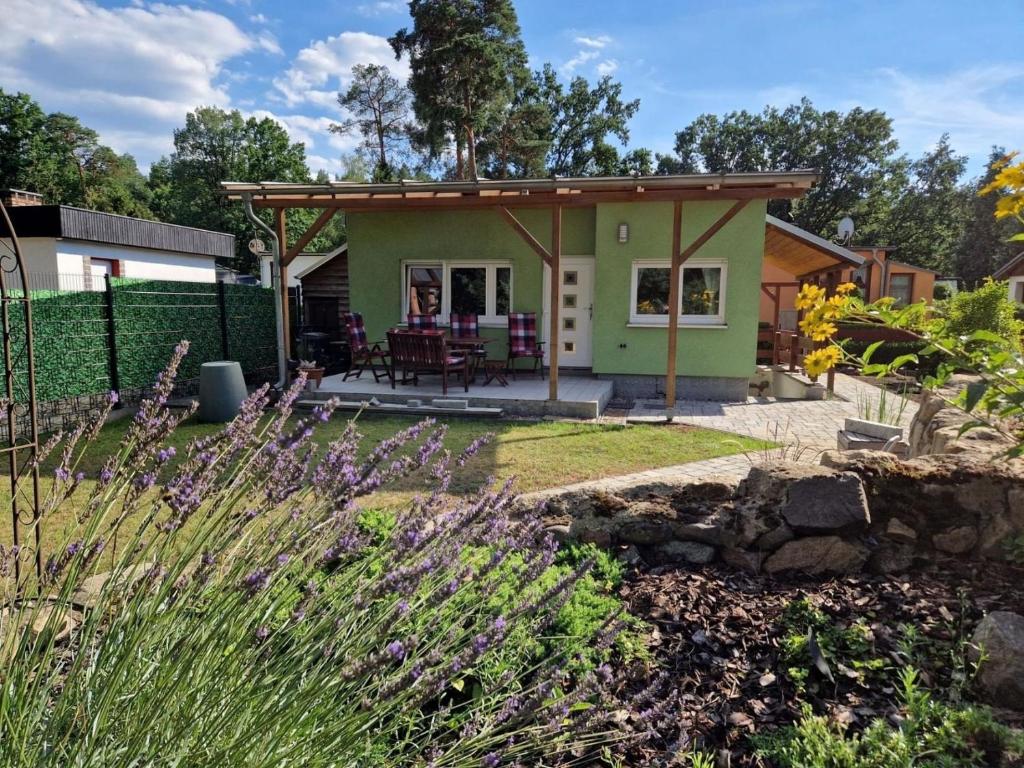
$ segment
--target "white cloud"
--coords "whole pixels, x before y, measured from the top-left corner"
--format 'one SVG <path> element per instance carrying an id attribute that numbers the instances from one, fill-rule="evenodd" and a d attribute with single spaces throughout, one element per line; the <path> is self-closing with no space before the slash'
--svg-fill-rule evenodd
<path id="1" fill-rule="evenodd" d="M 571 75 L 581 66 L 589 61 L 595 59 L 599 56 L 599 52 L 594 50 L 580 50 L 575 56 L 564 62 L 560 69 L 563 74 L 567 75 Z"/>
<path id="2" fill-rule="evenodd" d="M 376 2 L 362 3 L 356 7 L 356 12 L 362 16 L 371 17 L 400 13 L 406 10 L 407 4 L 401 0 L 377 0 Z"/>
<path id="3" fill-rule="evenodd" d="M 883 69 L 870 88 L 874 103 L 893 118 L 894 128 L 904 150 L 916 155 L 931 148 L 942 133 L 949 132 L 952 146 L 959 152 L 971 155 L 974 161 L 984 160 L 992 144 L 1015 147 L 1024 133 L 1024 102 L 1020 97 L 1024 90 L 1024 62 L 970 68 L 934 77 L 913 76 L 895 69 Z"/>
<path id="4" fill-rule="evenodd" d="M 265 110 L 258 109 L 248 113 L 259 119 L 267 117 L 281 124 L 289 134 L 290 139 L 294 142 L 302 142 L 310 150 L 319 145 L 325 144 L 339 153 L 353 150 L 359 144 L 359 137 L 352 135 L 342 135 L 331 133 L 329 129 L 332 124 L 336 123 L 338 119 L 325 116 L 314 116 L 298 114 L 281 115 Z"/>
<path id="5" fill-rule="evenodd" d="M 574 38 L 574 42 L 579 45 L 591 48 L 602 49 L 612 42 L 612 37 L 605 35 L 601 35 L 596 37 L 586 36 L 578 36 Z"/>
<path id="6" fill-rule="evenodd" d="M 345 89 L 351 83 L 351 68 L 358 63 L 373 63 L 387 66 L 396 76 L 403 80 L 408 77 L 408 66 L 405 60 L 396 60 L 393 51 L 385 38 L 367 33 L 346 31 L 332 37 L 314 42 L 299 52 L 288 70 L 273 81 L 276 92 L 273 96 L 290 107 L 305 103 L 326 107 L 336 106 L 337 92 Z"/>
<path id="7" fill-rule="evenodd" d="M 229 106 L 230 97 L 223 82 L 226 61 L 257 48 L 281 50 L 273 38 L 253 39 L 223 15 L 191 6 L 154 3 L 107 9 L 90 0 L 5 0 L 4 24 L 0 25 L 0 82 L 6 88 L 27 91 L 47 109 L 71 112 L 102 133 L 101 137 L 117 149 L 149 157 L 159 143 L 164 151 L 170 144 L 171 129 L 182 120 L 186 112 L 200 105 Z M 159 142 L 151 136 L 165 137 Z"/>
<path id="8" fill-rule="evenodd" d="M 601 57 L 603 50 L 613 43 L 613 38 L 607 35 L 574 35 L 573 42 L 579 47 L 574 55 L 560 66 L 561 73 L 566 76 L 572 75 L 584 65 Z M 608 57 L 599 62 L 595 68 L 600 75 L 609 74 L 618 68 L 618 63 L 615 59 Z"/>

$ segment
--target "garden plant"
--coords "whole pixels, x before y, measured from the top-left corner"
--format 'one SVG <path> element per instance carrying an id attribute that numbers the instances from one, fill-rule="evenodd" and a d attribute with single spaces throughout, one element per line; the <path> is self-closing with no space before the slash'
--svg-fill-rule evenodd
<path id="1" fill-rule="evenodd" d="M 313 434 L 333 415 L 330 401 L 301 419 L 291 412 L 304 383 L 300 378 L 267 416 L 267 389 L 256 391 L 221 432 L 193 440 L 181 457 L 166 445 L 174 429 L 189 414 L 166 407 L 187 345 L 182 343 L 127 431 L 119 450 L 103 464 L 87 502 L 79 505 L 66 542 L 47 557 L 40 583 L 26 566 L 19 582 L 11 575 L 14 557 L 28 563 L 28 551 L 0 550 L 0 763 L 10 765 L 134 766 L 139 765 L 467 766 L 562 765 L 591 762 L 605 750 L 656 731 L 663 712 L 653 689 L 639 692 L 629 726 L 608 716 L 612 692 L 622 686 L 610 663 L 620 654 L 641 653 L 615 600 L 602 593 L 602 582 L 616 578 L 613 565 L 590 549 L 561 553 L 535 517 L 513 513 L 510 482 L 457 501 L 445 492 L 453 475 L 488 439 L 482 437 L 456 456 L 444 449 L 445 430 L 427 419 L 360 454 L 356 421 L 320 455 L 314 451 Z M 78 463 L 103 418 L 45 446 L 61 456 L 42 515 L 52 514 L 85 487 Z M 388 483 L 418 473 L 428 480 L 413 504 L 390 512 L 362 508 L 359 500 Z"/>

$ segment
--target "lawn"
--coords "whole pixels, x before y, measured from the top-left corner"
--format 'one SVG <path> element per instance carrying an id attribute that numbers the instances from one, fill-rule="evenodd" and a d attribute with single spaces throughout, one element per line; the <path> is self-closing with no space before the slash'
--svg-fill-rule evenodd
<path id="1" fill-rule="evenodd" d="M 715 431 L 668 425 L 624 425 L 574 422 L 488 421 L 454 418 L 446 421 L 449 430 L 446 444 L 455 454 L 485 432 L 493 432 L 496 438 L 456 473 L 451 492 L 458 494 L 471 493 L 492 477 L 499 482 L 515 476 L 517 491 L 526 492 L 609 476 L 628 473 L 764 448 L 764 441 Z M 88 476 L 73 501 L 85 500 L 106 458 L 120 443 L 131 421 L 125 418 L 105 426 L 79 466 Z M 362 449 L 368 451 L 373 445 L 414 422 L 413 418 L 361 414 L 357 427 L 363 436 Z M 423 478 L 416 476 L 375 495 L 372 503 L 384 507 L 398 506 L 408 501 L 423 488 Z M 190 440 L 217 431 L 220 427 L 190 420 L 181 425 L 171 440 L 181 458 Z M 342 433 L 351 417 L 340 413 L 318 428 L 316 442 L 322 447 Z M 60 515 L 44 524 L 44 539 L 52 541 L 75 506 L 64 504 Z M 43 464 L 44 483 L 48 485 L 57 461 L 53 456 Z M 0 542 L 7 543 L 11 537 L 6 514 L 0 520 Z M 7 488 L 2 488 L 0 499 L 6 502 Z"/>

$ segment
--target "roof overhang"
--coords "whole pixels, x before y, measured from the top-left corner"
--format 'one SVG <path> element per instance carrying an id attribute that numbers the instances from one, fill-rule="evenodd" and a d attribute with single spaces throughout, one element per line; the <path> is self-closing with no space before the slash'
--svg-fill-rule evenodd
<path id="1" fill-rule="evenodd" d="M 700 174 L 655 176 L 598 177 L 430 182 L 407 181 L 383 184 L 340 182 L 313 185 L 271 182 L 255 183 L 223 182 L 221 193 L 233 201 L 249 197 L 256 208 L 337 208 L 350 211 L 454 208 L 523 207 L 544 207 L 558 204 L 568 206 L 589 206 L 604 202 L 634 202 L 692 200 L 793 198 L 801 196 L 819 179 L 814 171 L 800 170 L 775 173 Z"/>
<path id="2" fill-rule="evenodd" d="M 775 217 L 767 214 L 766 222 L 764 258 L 767 262 L 797 277 L 808 275 L 834 268 L 861 267 L 866 260 L 852 251 Z"/>
<path id="3" fill-rule="evenodd" d="M 1024 252 L 1022 252 L 1011 259 L 1005 264 L 994 272 L 992 277 L 997 280 L 1002 280 L 1012 276 L 1016 276 L 1019 274 L 1024 274 Z"/>

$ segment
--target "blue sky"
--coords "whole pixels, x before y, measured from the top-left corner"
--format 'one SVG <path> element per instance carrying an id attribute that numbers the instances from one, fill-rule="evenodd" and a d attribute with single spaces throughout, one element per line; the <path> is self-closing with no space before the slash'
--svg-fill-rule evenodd
<path id="1" fill-rule="evenodd" d="M 1024 21 L 1023 0 L 900 2 L 840 2 L 832 0 L 587 0 L 518 0 L 517 8 L 532 65 L 551 62 L 563 76 L 611 74 L 623 83 L 625 96 L 642 100 L 629 145 L 670 151 L 675 132 L 701 113 L 783 106 L 807 95 L 821 108 L 881 108 L 892 117 L 902 150 L 917 157 L 947 131 L 956 150 L 971 157 L 970 172 L 979 173 L 992 143 L 1024 149 L 1024 49 L 1018 44 Z M 76 113 L 117 150 L 131 152 L 144 168 L 171 149 L 172 131 L 197 104 L 213 104 L 280 119 L 295 140 L 305 141 L 311 167 L 338 171 L 341 156 L 355 141 L 327 133 L 327 125 L 342 118 L 334 98 L 355 63 L 373 61 L 405 73 L 405 62 L 395 61 L 385 38 L 410 20 L 402 0 L 68 0 L 3 0 L 5 23 L 0 28 L 0 88 L 30 92 L 48 110 Z"/>

